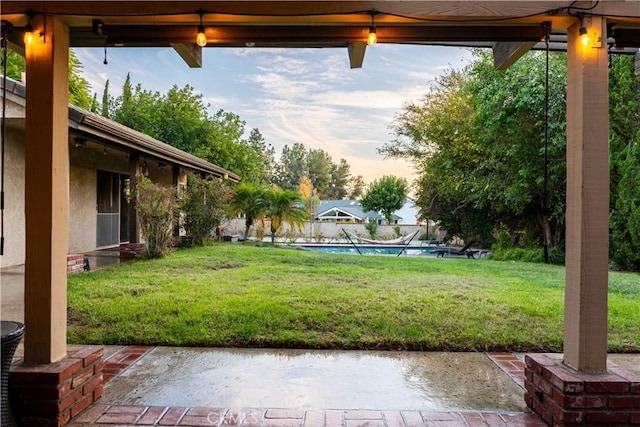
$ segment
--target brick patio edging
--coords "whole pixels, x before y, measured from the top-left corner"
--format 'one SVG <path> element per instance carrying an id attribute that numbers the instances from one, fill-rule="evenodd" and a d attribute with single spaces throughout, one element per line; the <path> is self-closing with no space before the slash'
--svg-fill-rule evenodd
<path id="1" fill-rule="evenodd" d="M 612 363 L 608 363 L 608 372 L 604 374 L 580 373 L 562 364 L 562 354 L 530 354 L 525 357 L 525 403 L 537 413 L 551 426 L 582 425 L 604 425 L 608 426 L 621 425 L 640 425 L 640 375 L 635 374 Z"/>
<path id="2" fill-rule="evenodd" d="M 546 425 L 537 415 L 529 413 L 454 412 L 351 410 L 313 410 L 279 409 L 257 409 L 251 408 L 237 409 L 221 408 L 144 406 L 110 405 L 94 405 L 70 423 L 75 427 L 86 426 L 186 426 L 190 427 L 201 426 L 260 426 L 283 427 L 422 427 L 438 426 L 459 427 L 479 426 L 502 427 L 545 427 Z"/>

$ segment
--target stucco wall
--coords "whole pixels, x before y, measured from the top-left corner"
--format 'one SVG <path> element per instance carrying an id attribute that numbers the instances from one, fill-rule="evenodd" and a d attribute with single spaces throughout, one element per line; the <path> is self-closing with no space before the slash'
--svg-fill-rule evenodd
<path id="1" fill-rule="evenodd" d="M 25 175 L 24 134 L 23 130 L 7 129 L 5 168 L 5 204 L 4 217 L 5 251 L 0 261 L 2 267 L 24 264 L 25 255 L 25 242 L 24 187 Z"/>
<path id="2" fill-rule="evenodd" d="M 125 153 L 109 148 L 106 149 L 106 155 L 104 146 L 93 143 L 87 143 L 87 145 L 81 148 L 76 147 L 72 141 L 69 148 L 70 166 L 88 169 L 101 170 L 129 174 L 129 162 L 125 156 Z M 93 202 L 95 205 L 95 198 Z"/>
<path id="3" fill-rule="evenodd" d="M 154 160 L 146 160 L 146 167 L 147 175 L 151 180 L 152 182 L 157 183 L 163 186 L 169 187 L 173 185 L 172 181 L 173 175 L 172 168 L 169 166 L 163 166 L 162 168 L 158 166 L 159 162 Z"/>
<path id="4" fill-rule="evenodd" d="M 96 191 L 97 186 L 96 179 L 97 174 L 95 169 L 80 168 L 71 166 L 70 170 L 69 207 L 69 253 L 83 253 L 95 250 L 96 246 L 96 224 L 97 220 L 96 205 Z"/>

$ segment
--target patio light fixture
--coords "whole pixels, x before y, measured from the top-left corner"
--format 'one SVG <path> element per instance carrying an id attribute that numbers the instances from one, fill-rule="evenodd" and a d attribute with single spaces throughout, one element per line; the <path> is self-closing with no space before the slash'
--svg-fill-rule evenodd
<path id="1" fill-rule="evenodd" d="M 370 46 L 374 46 L 377 42 L 377 37 L 375 23 L 375 16 L 376 12 L 374 8 L 371 12 L 371 16 L 372 24 L 370 27 L 368 36 L 367 41 L 367 45 Z"/>
<path id="2" fill-rule="evenodd" d="M 31 23 L 32 16 L 30 13 L 29 16 L 27 24 L 24 28 L 24 41 L 25 45 L 31 45 L 33 41 L 33 27 Z"/>
<path id="3" fill-rule="evenodd" d="M 201 47 L 205 47 L 207 43 L 207 41 L 204 29 L 203 22 L 203 11 L 199 12 L 200 19 L 200 23 L 197 30 L 196 44 Z"/>
<path id="4" fill-rule="evenodd" d="M 589 38 L 588 31 L 585 25 L 584 24 L 584 13 L 578 13 L 577 15 L 580 21 L 579 34 L 581 42 L 584 47 L 587 47 L 589 43 Z"/>

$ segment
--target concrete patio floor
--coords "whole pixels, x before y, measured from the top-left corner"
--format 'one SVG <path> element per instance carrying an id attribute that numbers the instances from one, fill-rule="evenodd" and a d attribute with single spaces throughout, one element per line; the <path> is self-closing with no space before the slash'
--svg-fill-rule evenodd
<path id="1" fill-rule="evenodd" d="M 508 353 L 385 352 L 264 349 L 237 349 L 125 346 L 105 346 L 104 393 L 100 401 L 71 422 L 72 426 L 129 426 L 152 425 L 185 426 L 239 425 L 272 426 L 545 426 L 543 422 L 526 408 L 524 402 L 522 354 Z M 20 268 L 2 269 L 2 319 L 23 321 L 23 274 Z M 611 354 L 610 361 L 640 374 L 640 355 Z M 21 357 L 21 346 L 16 353 L 16 360 Z"/>
<path id="2" fill-rule="evenodd" d="M 107 383 L 101 402 L 74 420 L 73 425 L 188 425 L 351 426 L 470 426 L 541 426 L 546 425 L 527 410 L 523 400 L 521 355 L 498 353 L 402 352 L 192 348 L 130 346 L 125 347 L 107 346 L 104 372 Z"/>

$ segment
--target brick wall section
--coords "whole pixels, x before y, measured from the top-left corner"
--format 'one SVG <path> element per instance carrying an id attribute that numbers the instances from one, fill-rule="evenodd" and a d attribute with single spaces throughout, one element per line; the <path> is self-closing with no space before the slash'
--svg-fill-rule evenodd
<path id="1" fill-rule="evenodd" d="M 9 376 L 9 394 L 14 415 L 22 427 L 32 427 L 63 426 L 103 395 L 103 346 L 68 346 L 67 358 L 57 363 L 38 365 L 32 365 L 21 363 L 12 365 Z"/>
<path id="2" fill-rule="evenodd" d="M 533 354 L 525 356 L 525 400 L 527 405 L 551 426 L 584 425 L 625 425 L 629 426 L 640 425 L 640 375 L 630 372 L 611 363 L 608 364 L 608 372 L 604 374 L 591 374 L 578 372 L 562 364 L 562 354 Z"/>
<path id="3" fill-rule="evenodd" d="M 84 254 L 68 254 L 67 257 L 67 275 L 76 274 L 84 271 Z"/>
<path id="4" fill-rule="evenodd" d="M 127 261 L 140 258 L 145 254 L 146 248 L 144 243 L 124 243 L 120 245 L 120 261 Z"/>

